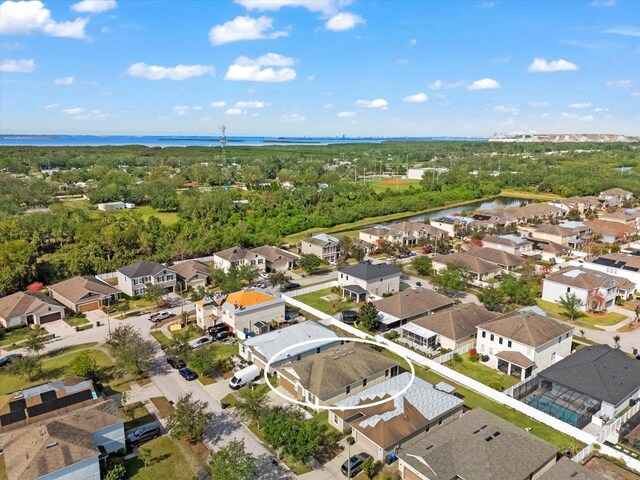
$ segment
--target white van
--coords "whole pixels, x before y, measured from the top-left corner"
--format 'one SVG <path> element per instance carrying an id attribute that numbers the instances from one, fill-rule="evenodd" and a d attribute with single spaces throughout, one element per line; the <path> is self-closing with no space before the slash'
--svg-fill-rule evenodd
<path id="1" fill-rule="evenodd" d="M 235 373 L 233 377 L 230 380 L 229 385 L 231 389 L 238 389 L 243 386 L 249 383 L 258 379 L 261 375 L 261 371 L 259 367 L 255 365 L 251 365 L 244 368 Z"/>

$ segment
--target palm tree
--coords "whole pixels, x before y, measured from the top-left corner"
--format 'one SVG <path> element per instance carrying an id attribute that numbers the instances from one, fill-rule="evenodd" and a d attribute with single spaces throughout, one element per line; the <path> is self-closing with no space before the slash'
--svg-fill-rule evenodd
<path id="1" fill-rule="evenodd" d="M 578 298 L 576 294 L 572 293 L 567 293 L 564 297 L 562 296 L 558 299 L 557 304 L 561 306 L 565 310 L 567 315 L 570 316 L 570 321 L 573 322 L 577 318 L 583 314 L 581 310 L 584 304 L 580 298 Z"/>

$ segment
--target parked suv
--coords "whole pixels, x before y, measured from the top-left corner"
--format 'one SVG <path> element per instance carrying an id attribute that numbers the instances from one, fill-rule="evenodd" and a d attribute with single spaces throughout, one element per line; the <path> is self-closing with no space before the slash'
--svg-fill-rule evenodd
<path id="1" fill-rule="evenodd" d="M 369 454 L 362 452 L 353 456 L 344 463 L 341 468 L 343 475 L 347 476 L 350 474 L 349 478 L 352 478 L 358 475 L 362 470 L 362 466 L 364 462 L 367 458 L 373 458 Z M 349 464 L 351 464 L 350 473 L 349 471 Z"/>
<path id="2" fill-rule="evenodd" d="M 181 369 L 186 367 L 186 366 L 185 362 L 181 360 L 174 357 L 167 357 L 166 362 L 174 369 Z"/>
<path id="3" fill-rule="evenodd" d="M 174 314 L 169 311 L 165 310 L 165 311 L 158 312 L 153 314 L 149 316 L 149 321 L 156 323 L 172 317 L 173 315 Z"/>
<path id="4" fill-rule="evenodd" d="M 220 332 L 224 331 L 228 331 L 228 329 L 227 325 L 223 323 L 224 324 L 219 324 L 212 326 L 208 327 L 207 332 L 210 335 L 214 335 Z"/>
<path id="5" fill-rule="evenodd" d="M 127 434 L 126 439 L 126 443 L 131 446 L 135 446 L 143 443 L 158 437 L 161 433 L 159 425 L 155 422 L 151 422 L 153 423 L 146 424 Z"/>
<path id="6" fill-rule="evenodd" d="M 211 338 L 207 337 L 202 337 L 200 338 L 189 342 L 189 345 L 194 349 L 210 344 L 212 342 Z"/>
<path id="7" fill-rule="evenodd" d="M 211 340 L 212 341 L 214 342 L 223 340 L 232 336 L 233 334 L 228 330 L 222 330 L 212 335 Z"/>

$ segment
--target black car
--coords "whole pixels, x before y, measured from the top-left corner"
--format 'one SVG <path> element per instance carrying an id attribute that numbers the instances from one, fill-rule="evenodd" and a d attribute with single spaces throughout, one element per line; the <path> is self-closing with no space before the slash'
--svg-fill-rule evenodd
<path id="1" fill-rule="evenodd" d="M 219 341 L 223 340 L 232 336 L 231 332 L 227 330 L 223 330 L 216 333 L 211 336 L 212 341 Z"/>
<path id="2" fill-rule="evenodd" d="M 228 328 L 226 324 L 219 324 L 212 326 L 208 327 L 207 331 L 209 335 L 214 335 L 220 332 L 224 331 L 228 331 Z"/>
<path id="3" fill-rule="evenodd" d="M 23 357 L 23 355 L 19 353 L 13 353 L 15 354 L 10 354 L 0 359 L 0 367 L 8 366 L 11 363 L 15 360 L 19 359 Z"/>
<path id="4" fill-rule="evenodd" d="M 344 463 L 341 468 L 341 472 L 346 476 L 352 478 L 358 475 L 362 470 L 362 466 L 364 462 L 367 458 L 373 458 L 368 454 L 363 452 L 353 456 Z M 349 463 L 351 468 L 349 473 Z"/>
<path id="5" fill-rule="evenodd" d="M 300 288 L 300 284 L 293 282 L 288 282 L 283 286 L 283 290 L 291 290 Z"/>
<path id="6" fill-rule="evenodd" d="M 186 367 L 179 369 L 179 373 L 185 380 L 190 381 L 197 379 L 198 375 L 187 367 Z"/>
<path id="7" fill-rule="evenodd" d="M 127 445 L 131 447 L 148 441 L 158 437 L 161 433 L 159 425 L 155 422 L 153 422 L 142 426 L 138 428 L 134 431 L 127 434 L 126 439 Z"/>
<path id="8" fill-rule="evenodd" d="M 167 357 L 166 362 L 174 369 L 181 369 L 186 367 L 187 365 L 181 360 L 174 357 Z"/>

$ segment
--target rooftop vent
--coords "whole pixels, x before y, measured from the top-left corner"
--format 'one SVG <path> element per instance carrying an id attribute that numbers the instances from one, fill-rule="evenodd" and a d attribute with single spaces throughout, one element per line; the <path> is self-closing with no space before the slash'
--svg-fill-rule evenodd
<path id="1" fill-rule="evenodd" d="M 432 447 L 433 449 L 433 445 L 430 445 L 425 448 L 426 451 L 431 449 Z"/>
<path id="2" fill-rule="evenodd" d="M 47 450 L 48 449 L 54 447 L 58 445 L 58 442 L 52 442 L 46 445 Z"/>
<path id="3" fill-rule="evenodd" d="M 493 436 L 488 436 L 490 437 L 486 437 L 485 440 L 487 442 L 489 442 L 493 440 Z"/>

